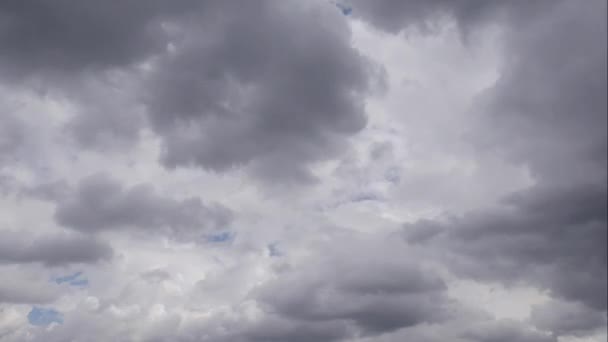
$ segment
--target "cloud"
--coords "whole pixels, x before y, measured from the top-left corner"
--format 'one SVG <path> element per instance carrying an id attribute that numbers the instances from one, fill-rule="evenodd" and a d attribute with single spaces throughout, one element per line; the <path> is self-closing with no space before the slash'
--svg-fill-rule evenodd
<path id="1" fill-rule="evenodd" d="M 2 125 L 0 125 L 0 167 L 4 167 L 5 164 L 9 164 L 18 160 L 18 151 L 24 140 L 24 129 L 22 121 L 13 115 L 11 114 L 6 114 L 6 112 L 10 112 L 10 108 L 2 108 L 3 114 L 0 118 Z"/>
<path id="2" fill-rule="evenodd" d="M 579 303 L 574 302 L 556 301 L 551 301 L 534 307 L 531 313 L 531 322 L 541 329 L 550 331 L 559 336 L 569 336 L 567 335 L 582 336 L 587 335 L 588 333 L 606 326 L 606 317 L 605 313 L 598 312 L 590 309 Z"/>
<path id="3" fill-rule="evenodd" d="M 304 182 L 313 180 L 309 168 L 311 163 L 330 158 L 343 149 L 347 138 L 362 129 L 366 123 L 363 105 L 374 73 L 373 65 L 349 45 L 349 31 L 342 21 L 321 9 L 306 9 L 298 4 L 282 5 L 266 2 L 244 6 L 224 2 L 208 6 L 198 23 L 182 28 L 182 39 L 175 43 L 174 51 L 159 60 L 150 76 L 144 95 L 154 129 L 163 138 L 164 146 L 162 161 L 167 167 L 196 166 L 216 171 L 223 171 L 246 165 L 254 176 L 271 181 Z"/>
<path id="4" fill-rule="evenodd" d="M 313 163 L 334 157 L 346 147 L 348 138 L 365 127 L 364 98 L 371 91 L 373 80 L 383 78 L 377 68 L 350 45 L 350 32 L 344 21 L 329 9 L 268 1 L 242 8 L 242 4 L 219 1 L 133 1 L 117 5 L 82 2 L 76 5 L 61 1 L 48 8 L 29 6 L 10 1 L 0 6 L 0 13 L 4 19 L 4 32 L 0 40 L 6 51 L 0 59 L 0 72 L 16 77 L 31 76 L 36 84 L 54 98 L 65 100 L 75 108 L 76 115 L 65 125 L 76 143 L 86 147 L 127 146 L 136 141 L 140 132 L 150 124 L 163 141 L 162 163 L 169 168 L 193 166 L 221 172 L 246 166 L 251 175 L 259 179 L 292 183 L 309 182 L 315 179 L 309 168 Z"/>
<path id="5" fill-rule="evenodd" d="M 605 1 L 591 1 L 585 6 L 575 6 L 567 1 L 523 5 L 500 1 L 484 2 L 465 1 L 401 2 L 380 1 L 371 3 L 355 3 L 359 17 L 382 29 L 395 32 L 413 25 L 425 25 L 444 14 L 454 19 L 461 28 L 484 27 L 485 23 L 496 22 L 504 25 L 501 37 L 505 54 L 497 81 L 477 97 L 470 111 L 472 118 L 468 138 L 479 156 L 495 155 L 528 169 L 534 185 L 527 189 L 508 195 L 494 206 L 490 203 L 467 214 L 449 216 L 445 219 L 423 220 L 405 226 L 405 237 L 411 244 L 437 248 L 436 256 L 448 252 L 444 261 L 453 272 L 485 281 L 500 281 L 510 284 L 521 282 L 549 290 L 552 296 L 581 303 L 600 312 L 606 310 L 606 150 L 606 38 Z"/>
<path id="6" fill-rule="evenodd" d="M 60 294 L 56 289 L 43 282 L 37 281 L 37 279 L 32 279 L 7 276 L 0 285 L 0 303 L 5 304 L 43 304 L 50 303 L 59 298 Z"/>
<path id="7" fill-rule="evenodd" d="M 508 283 L 520 281 L 549 289 L 553 295 L 572 300 L 576 300 L 599 310 L 606 310 L 606 189 L 599 189 L 594 186 L 571 186 L 563 189 L 537 187 L 514 194 L 504 201 L 505 205 L 499 208 L 483 210 L 442 221 L 407 224 L 404 229 L 407 240 L 413 243 L 429 244 L 452 253 L 447 261 L 453 270 L 476 278 L 504 281 Z"/>
<path id="8" fill-rule="evenodd" d="M 502 32 L 499 36 L 505 56 L 501 64 L 497 81 L 477 96 L 470 111 L 472 116 L 468 137 L 480 156 L 489 154 L 498 155 L 528 168 L 536 181 L 560 183 L 573 181 L 605 183 L 607 110 L 605 98 L 606 89 L 606 24 L 605 17 L 606 3 L 602 1 L 591 1 L 585 6 L 574 6 L 570 1 L 539 1 L 522 4 L 509 1 L 475 1 L 471 0 L 453 1 L 363 1 L 355 4 L 362 19 L 379 28 L 392 32 L 403 30 L 413 25 L 424 25 L 437 16 L 446 15 L 462 27 L 481 30 L 491 23 L 502 23 Z"/>
<path id="9" fill-rule="evenodd" d="M 586 6 L 578 7 L 567 1 L 563 1 L 556 4 L 525 26 L 514 29 L 505 42 L 512 56 L 505 65 L 497 82 L 479 98 L 475 110 L 479 112 L 481 124 L 475 128 L 476 133 L 472 133 L 480 150 L 499 154 L 528 167 L 537 182 L 561 184 L 575 182 L 605 184 L 606 150 L 607 133 L 604 128 L 607 124 L 605 95 L 607 90 L 606 69 L 606 26 L 605 15 L 606 3 L 602 1 L 590 1 Z"/>
<path id="10" fill-rule="evenodd" d="M 135 62 L 165 48 L 168 36 L 162 28 L 163 20 L 192 6 L 183 7 L 190 1 L 166 1 L 162 0 L 144 1 L 135 0 L 113 4 L 86 1 L 75 4 L 69 1 L 58 1 L 52 5 L 34 6 L 16 1 L 5 1 L 0 7 L 0 15 L 3 19 L 3 33 L 0 37 L 0 43 L 7 48 L 0 60 L 2 73 L 29 73 L 36 76 L 35 72 L 76 72 L 124 66 Z"/>
<path id="11" fill-rule="evenodd" d="M 479 1 L 475 0 L 433 0 L 429 1 L 419 0 L 402 1 L 394 0 L 383 0 L 371 2 L 360 0 L 353 0 L 352 5 L 356 17 L 368 22 L 381 29 L 389 32 L 396 33 L 411 27 L 417 27 L 425 33 L 432 33 L 438 28 L 440 20 L 453 19 L 463 32 L 467 33 L 482 24 L 492 20 L 496 21 L 501 16 L 506 16 L 517 23 L 533 18 L 538 11 L 546 8 L 552 2 L 546 1 L 540 1 L 521 3 L 516 3 L 506 0 Z"/>
<path id="12" fill-rule="evenodd" d="M 113 254 L 112 248 L 106 243 L 100 240 L 75 234 L 66 234 L 30 235 L 24 234 L 18 231 L 0 231 L 0 264 L 9 264 L 40 263 L 51 266 L 63 265 L 79 263 L 95 263 L 104 260 L 110 259 Z"/>
<path id="13" fill-rule="evenodd" d="M 505 320 L 497 322 L 491 322 L 473 325 L 473 326 L 466 329 L 462 334 L 462 336 L 473 341 L 486 341 L 505 342 L 510 341 L 533 342 L 547 342 L 556 341 L 555 337 L 550 336 L 533 330 L 524 326 L 520 323 L 512 321 Z"/>
<path id="14" fill-rule="evenodd" d="M 141 276 L 144 279 L 151 282 L 162 282 L 162 281 L 170 279 L 171 277 L 170 273 L 168 271 L 161 269 L 153 269 L 142 273 Z"/>
<path id="15" fill-rule="evenodd" d="M 133 228 L 153 232 L 165 232 L 178 239 L 194 239 L 201 238 L 205 232 L 225 228 L 232 220 L 232 211 L 219 204 L 204 204 L 198 197 L 193 197 L 182 200 L 176 200 L 159 196 L 151 185 L 138 185 L 128 188 L 124 187 L 116 180 L 104 174 L 97 174 L 84 178 L 69 196 L 59 201 L 55 216 L 58 223 L 75 230 L 87 233 L 93 233 L 102 231 Z"/>
<path id="16" fill-rule="evenodd" d="M 444 293 L 446 287 L 440 277 L 424 267 L 393 259 L 398 256 L 394 245 L 386 244 L 385 255 L 376 255 L 376 246 L 357 242 L 347 238 L 342 241 L 342 249 L 334 251 L 321 250 L 318 257 L 307 263 L 281 273 L 276 280 L 268 282 L 254 291 L 254 295 L 261 304 L 263 309 L 272 317 L 287 319 L 299 324 L 327 326 L 332 322 L 334 331 L 342 331 L 349 334 L 376 335 L 402 328 L 420 324 L 441 322 L 449 316 L 450 305 Z M 358 249 L 358 255 L 351 255 L 346 252 L 350 247 Z"/>
<path id="17" fill-rule="evenodd" d="M 0 284 L 0 339 L 10 341 L 101 340 L 251 342 L 255 341 L 426 342 L 555 342 L 572 337 L 596 338 L 606 326 L 607 205 L 606 158 L 606 3 L 590 0 L 583 6 L 564 0 L 526 2 L 461 0 L 351 1 L 347 4 L 296 1 L 126 0 L 119 3 L 59 0 L 53 5 L 33 6 L 10 0 L 0 4 L 0 108 L 0 203 L 2 224 L 28 230 L 0 231 L 0 266 L 7 275 Z M 390 99 L 378 95 L 385 82 L 393 86 Z M 36 325 L 27 324 L 29 309 Z M 472 289 L 487 289 L 481 297 Z"/>

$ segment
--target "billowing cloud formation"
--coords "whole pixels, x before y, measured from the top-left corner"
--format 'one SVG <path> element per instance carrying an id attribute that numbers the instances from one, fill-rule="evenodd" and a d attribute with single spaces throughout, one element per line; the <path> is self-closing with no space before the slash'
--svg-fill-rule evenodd
<path id="1" fill-rule="evenodd" d="M 128 140 L 138 133 L 140 107 L 127 102 L 117 106 L 118 99 L 132 95 L 146 106 L 149 120 L 164 142 L 163 163 L 169 167 L 194 166 L 220 171 L 250 164 L 254 175 L 266 179 L 296 182 L 311 180 L 310 163 L 329 158 L 344 147 L 345 138 L 361 130 L 367 123 L 363 112 L 364 96 L 372 86 L 369 78 L 379 76 L 370 63 L 349 45 L 349 29 L 328 10 L 310 9 L 297 3 L 284 4 L 268 1 L 247 5 L 224 1 L 158 1 L 129 1 L 118 5 L 83 2 L 75 6 L 65 1 L 41 8 L 10 1 L 0 8 L 6 27 L 0 39 L 7 52 L 0 61 L 8 71 L 21 70 L 25 73 L 42 68 L 46 72 L 72 75 L 91 70 L 99 70 L 93 82 L 88 75 L 79 76 L 78 87 L 68 83 L 62 93 L 75 104 L 80 113 L 69 126 L 78 141 L 86 145 L 105 144 L 112 139 Z M 151 59 L 145 72 L 133 66 Z M 53 76 L 42 76 L 43 87 L 49 87 Z M 131 87 L 121 72 L 140 82 Z M 93 88 L 97 95 L 91 95 L 88 88 Z"/>
<path id="2" fill-rule="evenodd" d="M 0 340 L 75 341 L 372 342 L 568 342 L 571 337 L 602 341 L 606 326 L 607 259 L 606 2 L 590 0 L 581 5 L 566 0 L 533 2 L 464 0 L 352 1 L 295 1 L 143 0 L 58 2 L 36 6 L 12 0 L 0 5 L 0 208 L 0 265 Z M 63 314 L 61 323 L 36 328 L 26 322 L 33 305 L 43 305 Z"/>
<path id="3" fill-rule="evenodd" d="M 58 223 L 79 231 L 88 233 L 125 228 L 134 228 L 152 232 L 166 230 L 176 238 L 201 238 L 203 234 L 210 230 L 225 228 L 230 222 L 232 218 L 232 211 L 219 204 L 206 205 L 198 198 L 190 198 L 182 200 L 175 200 L 158 195 L 151 185 L 139 185 L 129 188 L 125 188 L 117 181 L 106 175 L 96 174 L 82 180 L 72 194 L 60 201 L 55 216 Z"/>
<path id="4" fill-rule="evenodd" d="M 582 186 L 568 189 L 535 188 L 509 196 L 504 207 L 473 213 L 450 219 L 446 222 L 409 224 L 404 228 L 407 240 L 413 243 L 436 243 L 437 247 L 452 252 L 450 263 L 453 269 L 476 278 L 499 280 L 509 283 L 519 281 L 528 282 L 550 289 L 553 294 L 567 299 L 580 301 L 599 310 L 606 310 L 606 190 L 590 186 Z"/>
<path id="5" fill-rule="evenodd" d="M 360 334 L 377 334 L 425 323 L 432 323 L 444 320 L 448 316 L 449 304 L 444 295 L 445 285 L 441 279 L 431 271 L 405 262 L 397 262 L 390 260 L 399 254 L 373 255 L 362 248 L 360 256 L 347 255 L 344 250 L 337 253 L 324 254 L 321 260 L 282 274 L 276 281 L 271 281 L 260 289 L 258 299 L 269 312 L 281 317 L 290 319 L 303 324 L 321 327 L 335 321 L 335 329 L 346 324 L 352 324 L 351 329 Z M 345 241 L 343 243 L 352 247 L 356 247 Z M 336 268 L 342 271 L 336 273 Z"/>
<path id="6" fill-rule="evenodd" d="M 570 183 L 593 183 L 601 188 L 606 182 L 606 140 L 607 108 L 605 96 L 607 90 L 606 71 L 606 26 L 605 17 L 606 3 L 602 1 L 591 1 L 587 6 L 577 7 L 566 1 L 555 5 L 524 27 L 514 30 L 508 41 L 513 56 L 505 66 L 501 76 L 494 86 L 481 96 L 478 110 L 482 113 L 483 128 L 478 131 L 479 141 L 492 151 L 506 156 L 526 165 L 538 182 L 559 184 Z M 574 45 L 563 45 L 564 40 L 570 41 Z"/>
<path id="7" fill-rule="evenodd" d="M 606 66 L 605 17 L 606 3 L 598 1 L 583 7 L 574 8 L 571 3 L 566 2 L 553 6 L 523 30 L 514 29 L 509 41 L 514 56 L 495 85 L 480 97 L 478 109 L 481 113 L 483 128 L 478 136 L 489 150 L 500 153 L 527 166 L 538 185 L 508 196 L 499 208 L 482 210 L 441 222 L 421 222 L 405 226 L 406 239 L 413 243 L 433 241 L 441 248 L 452 251 L 452 267 L 471 276 L 508 282 L 518 281 L 529 282 L 550 290 L 553 295 L 582 303 L 601 311 L 606 311 L 606 232 L 607 228 L 606 189 Z M 576 47 L 563 45 L 564 40 L 576 42 Z"/>
<path id="8" fill-rule="evenodd" d="M 344 142 L 344 138 L 364 128 L 363 97 L 368 87 L 371 65 L 348 44 L 349 34 L 343 22 L 323 11 L 302 9 L 300 3 L 280 4 L 265 1 L 254 4 L 222 2 L 208 4 L 198 21 L 177 29 L 180 37 L 171 51 L 154 65 L 146 95 L 152 125 L 164 140 L 163 163 L 169 166 L 196 165 L 219 171 L 242 165 L 252 165 L 254 174 L 269 180 L 305 181 L 311 179 L 307 164 L 330 157 Z"/>

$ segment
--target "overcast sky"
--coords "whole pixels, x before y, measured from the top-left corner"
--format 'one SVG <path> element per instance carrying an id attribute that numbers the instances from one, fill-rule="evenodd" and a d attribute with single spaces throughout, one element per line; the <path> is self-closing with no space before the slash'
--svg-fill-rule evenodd
<path id="1" fill-rule="evenodd" d="M 45 1 L 1 0 L 0 5 L 0 341 L 355 342 L 597 342 L 606 340 L 607 280 L 607 133 L 606 0 L 351 0 L 347 2 L 320 0 L 65 0 Z"/>

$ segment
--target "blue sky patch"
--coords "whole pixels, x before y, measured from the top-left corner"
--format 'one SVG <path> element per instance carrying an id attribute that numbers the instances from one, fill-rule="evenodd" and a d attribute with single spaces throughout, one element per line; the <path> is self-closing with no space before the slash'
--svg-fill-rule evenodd
<path id="1" fill-rule="evenodd" d="M 55 309 L 49 308 L 43 308 L 34 306 L 28 314 L 27 316 L 29 324 L 36 326 L 47 326 L 53 323 L 63 324 L 63 315 Z"/>
<path id="2" fill-rule="evenodd" d="M 375 201 L 381 201 L 382 199 L 377 195 L 372 193 L 366 192 L 363 192 L 355 194 L 350 198 L 351 202 L 355 202 Z"/>
<path id="3" fill-rule="evenodd" d="M 282 255 L 278 248 L 278 243 L 276 242 L 274 243 L 272 243 L 267 246 L 269 254 L 272 257 L 278 257 Z"/>
<path id="4" fill-rule="evenodd" d="M 352 7 L 348 6 L 344 4 L 335 2 L 334 5 L 341 11 L 343 15 L 348 16 L 353 13 L 351 12 L 353 11 Z"/>
<path id="5" fill-rule="evenodd" d="M 79 271 L 72 274 L 59 277 L 55 278 L 54 280 L 57 284 L 61 284 L 65 283 L 71 286 L 80 287 L 85 287 L 89 285 L 88 279 L 85 277 L 83 277 L 83 271 Z"/>
<path id="6" fill-rule="evenodd" d="M 234 235 L 229 232 L 220 232 L 222 233 L 208 235 L 207 238 L 207 242 L 216 243 L 220 243 L 227 242 L 233 240 L 234 236 Z"/>

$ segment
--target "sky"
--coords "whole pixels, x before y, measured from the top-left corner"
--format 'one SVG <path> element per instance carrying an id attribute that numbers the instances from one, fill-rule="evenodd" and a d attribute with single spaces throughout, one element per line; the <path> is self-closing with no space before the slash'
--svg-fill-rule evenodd
<path id="1" fill-rule="evenodd" d="M 0 341 L 361 342 L 599 342 L 607 339 L 607 52 L 606 0 L 414 0 L 286 1 L 152 0 L 35 2 L 3 0 L 0 9 Z"/>

